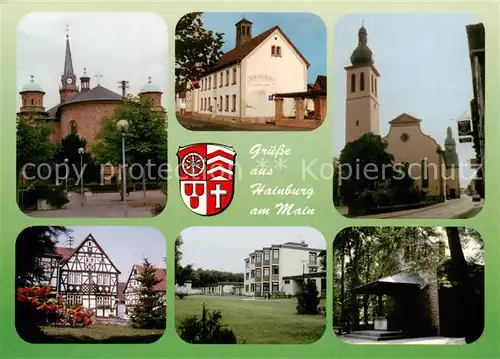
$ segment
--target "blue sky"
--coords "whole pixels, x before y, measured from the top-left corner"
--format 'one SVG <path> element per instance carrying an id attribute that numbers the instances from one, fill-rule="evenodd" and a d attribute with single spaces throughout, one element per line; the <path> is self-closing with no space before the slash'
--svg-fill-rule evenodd
<path id="1" fill-rule="evenodd" d="M 244 17 L 253 23 L 252 30 L 252 36 L 254 37 L 274 26 L 279 25 L 286 35 L 295 45 L 309 62 L 311 65 L 308 71 L 308 82 L 313 83 L 318 75 L 326 75 L 326 28 L 321 18 L 313 14 L 307 13 L 203 13 L 202 20 L 206 29 L 224 33 L 224 43 L 223 51 L 227 52 L 235 47 L 236 28 L 235 24 Z"/>
<path id="2" fill-rule="evenodd" d="M 69 234 L 74 238 L 73 248 L 76 248 L 90 232 L 114 264 L 121 272 L 119 280 L 124 282 L 128 279 L 131 269 L 134 264 L 141 264 L 144 257 L 157 267 L 164 267 L 163 258 L 166 257 L 166 241 L 163 235 L 157 230 L 151 227 L 113 226 L 76 226 L 78 227 L 67 227 L 73 231 Z M 67 237 L 61 236 L 57 245 L 68 247 L 67 241 Z"/>
<path id="3" fill-rule="evenodd" d="M 344 67 L 350 64 L 349 57 L 357 45 L 357 34 L 363 20 L 368 33 L 368 45 L 374 54 L 375 66 L 381 74 L 379 81 L 380 123 L 380 132 L 383 137 L 388 133 L 389 127 L 388 122 L 404 112 L 421 119 L 421 130 L 431 136 L 443 146 L 447 127 L 451 126 L 455 137 L 457 133 L 456 122 L 452 121 L 469 111 L 469 103 L 473 95 L 471 74 L 465 25 L 481 22 L 479 18 L 470 14 L 427 14 L 409 13 L 407 14 L 355 14 L 344 16 L 336 23 L 334 31 L 334 57 L 331 62 L 334 66 L 333 101 L 328 104 L 333 107 L 334 125 L 334 155 L 338 156 L 345 144 L 345 92 L 346 74 Z M 457 148 L 461 163 L 467 163 L 474 154 L 471 144 L 459 144 L 456 136 Z M 461 176 L 466 177 L 470 175 L 470 169 L 464 168 Z"/>
<path id="4" fill-rule="evenodd" d="M 322 234 L 314 228 L 308 227 L 191 227 L 182 231 L 183 245 L 181 250 L 184 254 L 180 264 L 186 265 L 190 264 L 195 268 L 209 269 L 234 272 L 244 272 L 244 260 L 252 251 L 274 244 L 281 244 L 287 242 L 298 242 L 305 241 L 311 248 L 326 249 L 326 243 Z"/>

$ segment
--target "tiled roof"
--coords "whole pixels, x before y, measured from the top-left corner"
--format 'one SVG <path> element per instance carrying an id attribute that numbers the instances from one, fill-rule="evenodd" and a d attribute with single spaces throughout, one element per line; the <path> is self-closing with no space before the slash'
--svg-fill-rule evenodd
<path id="1" fill-rule="evenodd" d="M 309 68 L 310 64 L 306 59 L 290 40 L 279 26 L 275 26 L 252 38 L 239 47 L 233 49 L 229 51 L 222 55 L 222 56 L 212 68 L 207 71 L 206 75 L 236 63 L 244 58 L 248 55 L 258 46 L 270 36 L 274 31 L 278 30 L 303 60 Z"/>
<path id="2" fill-rule="evenodd" d="M 122 96 L 98 84 L 97 86 L 88 91 L 84 91 L 79 93 L 74 97 L 68 101 L 61 104 L 60 106 L 70 104 L 83 102 L 90 101 L 122 101 Z"/>
<path id="3" fill-rule="evenodd" d="M 327 76 L 323 75 L 318 75 L 316 80 L 315 85 L 319 86 L 319 88 L 318 90 L 327 92 Z"/>
<path id="4" fill-rule="evenodd" d="M 126 288 L 126 282 L 119 282 L 118 285 L 118 299 L 120 302 L 124 302 L 125 300 L 125 294 L 124 292 Z"/>
<path id="5" fill-rule="evenodd" d="M 61 262 L 61 264 L 67 263 L 66 262 L 73 253 L 75 249 L 64 247 L 56 246 L 55 249 L 55 253 L 61 256 L 62 257 Z"/>
<path id="6" fill-rule="evenodd" d="M 157 291 L 161 291 L 165 292 L 166 290 L 166 269 L 162 268 L 156 268 L 156 277 L 159 282 L 152 288 Z M 144 266 L 140 265 L 134 265 L 134 266 L 139 274 L 140 273 L 146 268 Z"/>

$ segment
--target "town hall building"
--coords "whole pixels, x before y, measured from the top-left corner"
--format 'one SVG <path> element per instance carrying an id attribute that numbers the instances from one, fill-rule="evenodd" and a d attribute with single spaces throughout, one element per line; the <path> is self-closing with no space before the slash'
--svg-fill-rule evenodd
<path id="1" fill-rule="evenodd" d="M 188 87 L 184 95 L 177 94 L 177 102 L 179 107 L 181 102 L 186 113 L 239 122 L 260 123 L 274 122 L 276 115 L 274 94 L 295 93 L 306 93 L 308 90 L 307 73 L 310 63 L 279 26 L 275 26 L 256 36 L 252 33 L 252 22 L 244 18 L 236 23 L 236 44 L 235 48 L 225 53 L 211 69 L 205 70 L 202 77 L 196 83 L 188 83 Z M 280 108 L 284 117 L 295 117 L 296 107 L 294 98 L 284 98 Z"/>
<path id="2" fill-rule="evenodd" d="M 83 72 L 78 79 L 73 66 L 72 54 L 68 35 L 66 35 L 66 45 L 63 72 L 60 78 L 59 93 L 59 102 L 48 109 L 44 101 L 45 92 L 40 84 L 35 82 L 35 77 L 31 75 L 31 80 L 23 86 L 19 93 L 21 97 L 21 106 L 18 113 L 20 118 L 47 124 L 52 128 L 51 142 L 58 143 L 68 134 L 75 133 L 86 140 L 88 144 L 93 144 L 101 128 L 101 123 L 104 118 L 112 117 L 117 106 L 123 102 L 128 85 L 128 81 L 120 81 L 122 90 L 121 95 L 99 84 L 93 85 L 87 70 L 83 68 Z M 141 89 L 139 95 L 141 99 L 149 100 L 154 111 L 164 111 L 162 104 L 162 90 L 152 82 L 150 77 L 148 82 Z"/>

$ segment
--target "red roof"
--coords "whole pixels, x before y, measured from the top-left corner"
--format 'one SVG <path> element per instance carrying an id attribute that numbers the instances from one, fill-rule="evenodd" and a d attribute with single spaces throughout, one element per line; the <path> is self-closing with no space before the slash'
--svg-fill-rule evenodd
<path id="1" fill-rule="evenodd" d="M 55 254 L 56 254 L 62 257 L 61 262 L 62 263 L 64 264 L 69 258 L 73 253 L 75 249 L 64 247 L 54 246 Z"/>
<path id="2" fill-rule="evenodd" d="M 153 288 L 154 290 L 159 291 L 166 292 L 166 269 L 162 268 L 155 268 L 156 270 L 156 277 L 159 282 Z M 139 274 L 140 273 L 145 269 L 145 266 L 139 265 L 134 265 L 134 266 Z"/>
<path id="3" fill-rule="evenodd" d="M 258 46 L 265 40 L 277 29 L 293 48 L 306 64 L 308 68 L 310 64 L 306 59 L 290 40 L 279 26 L 275 26 L 252 38 L 239 47 L 233 49 L 229 51 L 222 55 L 222 56 L 212 68 L 204 74 L 204 76 L 221 69 L 236 63 L 240 61 L 254 50 Z"/>

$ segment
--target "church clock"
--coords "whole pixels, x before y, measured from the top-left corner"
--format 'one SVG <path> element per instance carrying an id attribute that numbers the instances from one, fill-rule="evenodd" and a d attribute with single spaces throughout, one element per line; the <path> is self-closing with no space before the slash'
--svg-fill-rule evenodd
<path id="1" fill-rule="evenodd" d="M 72 78 L 67 78 L 66 81 L 67 84 L 71 84 L 73 82 Z"/>

